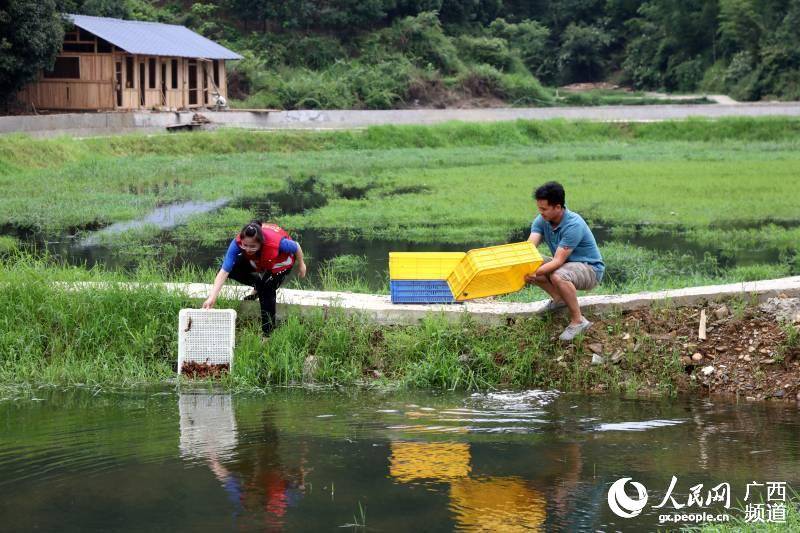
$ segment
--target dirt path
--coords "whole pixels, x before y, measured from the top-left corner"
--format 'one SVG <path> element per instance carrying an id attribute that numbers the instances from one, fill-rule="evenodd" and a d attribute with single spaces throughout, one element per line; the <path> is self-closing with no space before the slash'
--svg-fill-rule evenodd
<path id="1" fill-rule="evenodd" d="M 719 118 L 728 117 L 800 116 L 800 102 L 762 103 L 711 104 L 629 105 L 584 107 L 509 108 L 371 110 L 313 110 L 279 111 L 254 110 L 202 111 L 213 127 L 236 127 L 255 130 L 354 129 L 377 125 L 428 125 L 451 121 L 478 122 L 510 121 L 519 119 L 538 120 L 561 119 L 612 122 L 646 122 L 683 119 L 691 117 Z M 33 136 L 45 137 L 61 135 L 79 136 L 110 135 L 125 133 L 166 133 L 168 126 L 190 122 L 193 112 L 136 112 L 132 113 L 95 113 L 0 117 L 0 133 L 26 133 Z"/>

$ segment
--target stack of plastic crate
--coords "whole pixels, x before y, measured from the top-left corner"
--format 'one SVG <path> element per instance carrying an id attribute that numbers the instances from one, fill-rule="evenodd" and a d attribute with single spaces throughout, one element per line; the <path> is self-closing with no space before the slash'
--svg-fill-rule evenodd
<path id="1" fill-rule="evenodd" d="M 389 257 L 391 303 L 411 303 L 420 304 L 443 303 L 455 303 L 455 299 L 448 284 L 447 279 L 466 254 L 462 252 L 390 252 Z"/>

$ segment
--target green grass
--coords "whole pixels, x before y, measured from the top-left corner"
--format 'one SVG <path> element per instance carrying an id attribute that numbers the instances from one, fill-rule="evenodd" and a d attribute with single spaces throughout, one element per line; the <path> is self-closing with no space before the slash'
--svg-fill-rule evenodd
<path id="1" fill-rule="evenodd" d="M 713 101 L 703 96 L 688 99 L 648 97 L 644 92 L 630 92 L 622 90 L 604 89 L 595 89 L 586 91 L 577 92 L 566 90 L 558 91 L 557 105 L 587 106 L 614 105 L 662 105 L 713 104 Z"/>
<path id="2" fill-rule="evenodd" d="M 225 386 L 238 389 L 314 382 L 323 384 L 471 390 L 498 387 L 543 387 L 569 391 L 587 390 L 601 382 L 608 390 L 623 392 L 649 380 L 655 390 L 668 394 L 674 392 L 683 371 L 674 354 L 664 353 L 656 346 L 628 369 L 588 367 L 584 357 L 573 357 L 552 340 L 564 326 L 563 320 L 549 317 L 520 320 L 503 326 L 485 326 L 467 318 L 455 325 L 434 314 L 417 326 L 383 327 L 363 317 L 346 315 L 334 308 L 301 316 L 292 313 L 265 343 L 261 340 L 259 318 L 242 315 L 238 325 L 234 372 L 222 382 Z M 23 255 L 0 261 L 0 383 L 117 386 L 161 382 L 174 375 L 173 365 L 177 358 L 177 315 L 181 308 L 198 306 L 200 302 L 153 286 L 123 287 L 122 281 L 159 282 L 158 269 L 141 269 L 135 276 L 123 277 L 120 273 L 60 266 Z M 71 291 L 54 280 L 115 282 L 105 287 Z M 310 356 L 317 358 L 316 372 L 311 376 L 303 370 Z M 241 310 L 239 301 L 222 301 L 218 305 Z M 556 363 L 560 356 L 567 356 L 567 367 Z M 188 271 L 182 274 L 189 278 L 195 273 Z"/>
<path id="3" fill-rule="evenodd" d="M 4 236 L 0 235 L 0 255 L 12 253 L 18 250 L 19 246 L 19 242 L 16 238 L 8 236 Z"/>
<path id="4" fill-rule="evenodd" d="M 504 122 L 489 124 L 461 123 L 456 122 L 434 126 L 377 126 L 361 131 L 311 132 L 292 131 L 255 133 L 242 130 L 156 135 L 129 135 L 113 137 L 82 139 L 63 137 L 52 139 L 33 139 L 25 135 L 5 135 L 0 137 L 0 175 L 14 173 L 21 170 L 60 166 L 70 162 L 149 155 L 184 157 L 205 154 L 239 154 L 245 152 L 289 152 L 326 150 L 367 149 L 386 150 L 417 147 L 438 148 L 463 146 L 536 145 L 570 142 L 643 141 L 672 141 L 705 142 L 730 140 L 749 141 L 773 141 L 796 140 L 800 129 L 800 119 L 773 117 L 769 118 L 728 118 L 713 120 L 699 118 L 651 123 L 609 123 L 561 120 Z"/>
<path id="5" fill-rule="evenodd" d="M 34 140 L 21 136 L 0 137 L 0 227 L 16 229 L 23 238 L 16 244 L 4 237 L 0 249 L 31 245 L 23 229 L 34 230 L 42 241 L 75 232 L 81 234 L 112 223 L 140 218 L 156 207 L 182 201 L 228 199 L 226 208 L 196 217 L 166 233 L 148 226 L 101 240 L 117 256 L 138 265 L 191 258 L 196 247 L 218 247 L 221 256 L 227 240 L 246 221 L 258 215 L 273 219 L 288 229 L 346 242 L 354 238 L 470 246 L 519 240 L 535 215 L 531 189 L 551 178 L 565 183 L 569 207 L 583 215 L 593 227 L 603 226 L 613 239 L 602 248 L 610 272 L 601 292 L 625 292 L 800 274 L 796 191 L 800 189 L 800 120 L 785 118 L 682 121 L 632 124 L 556 121 L 521 121 L 491 124 L 450 123 L 431 127 L 374 127 L 363 131 L 270 133 L 233 130 L 164 136 Z M 312 281 L 292 285 L 347 290 L 376 290 L 352 269 L 352 257 L 323 266 L 311 261 Z M 299 199 L 297 213 L 281 211 L 277 202 L 266 216 L 252 202 L 283 199 Z M 511 299 L 539 298 L 538 291 L 525 291 Z M 367 251 L 349 249 L 345 254 L 357 256 Z M 341 275 L 348 263 L 352 273 Z"/>

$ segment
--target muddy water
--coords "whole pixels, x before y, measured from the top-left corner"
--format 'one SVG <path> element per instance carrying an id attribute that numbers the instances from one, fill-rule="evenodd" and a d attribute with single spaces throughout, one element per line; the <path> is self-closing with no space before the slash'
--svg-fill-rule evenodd
<path id="1" fill-rule="evenodd" d="M 469 531 L 638 531 L 658 529 L 660 514 L 671 515 L 688 502 L 690 488 L 702 483 L 702 495 L 721 483 L 730 483 L 731 506 L 744 498 L 748 483 L 787 483 L 786 495 L 800 483 L 800 423 L 795 405 L 734 404 L 699 400 L 641 400 L 578 396 L 536 391 L 472 394 L 386 393 L 280 390 L 257 396 L 180 392 L 174 390 L 116 393 L 103 390 L 38 391 L 0 396 L 0 520 L 4 531 L 166 530 L 327 531 L 358 523 L 374 531 L 447 531 L 455 529 Z M 643 485 L 648 499 L 640 515 L 630 518 L 617 517 L 608 506 L 609 487 L 623 476 Z M 680 509 L 742 516 L 722 503 Z M 673 499 L 660 508 L 674 475 Z M 750 498 L 765 491 L 764 485 L 750 487 Z M 628 496 L 637 496 L 629 484 Z"/>

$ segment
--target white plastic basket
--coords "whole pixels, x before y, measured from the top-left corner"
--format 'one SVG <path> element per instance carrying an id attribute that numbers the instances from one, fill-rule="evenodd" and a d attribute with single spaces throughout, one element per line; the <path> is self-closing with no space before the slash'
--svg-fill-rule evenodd
<path id="1" fill-rule="evenodd" d="M 198 309 L 182 309 L 179 314 L 178 345 L 178 373 L 180 374 L 184 362 L 193 362 L 213 365 L 228 364 L 231 370 L 233 365 L 233 355 L 235 340 L 235 331 L 236 311 L 229 309 L 210 310 Z"/>

